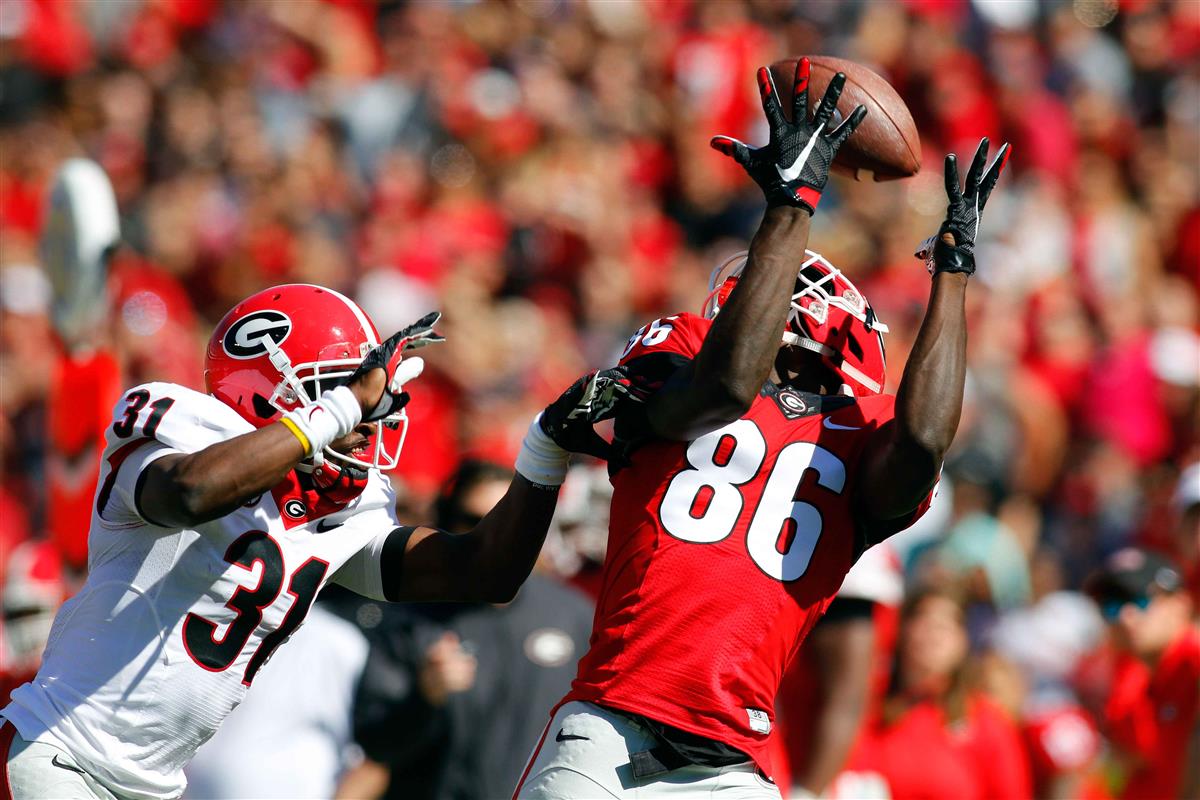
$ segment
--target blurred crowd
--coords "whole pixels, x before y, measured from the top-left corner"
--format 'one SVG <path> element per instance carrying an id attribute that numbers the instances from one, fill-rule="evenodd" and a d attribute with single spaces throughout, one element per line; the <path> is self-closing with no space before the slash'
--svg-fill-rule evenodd
<path id="1" fill-rule="evenodd" d="M 586 369 L 612 363 L 631 332 L 659 315 L 701 309 L 710 268 L 745 245 L 763 210 L 758 189 L 707 144 L 713 134 L 765 140 L 753 69 L 792 54 L 828 53 L 865 63 L 889 79 L 910 107 L 922 137 L 924 171 L 898 183 L 830 181 L 809 243 L 852 277 L 888 325 L 889 390 L 894 391 L 927 300 L 928 276 L 911 253 L 944 214 L 941 159 L 949 151 L 966 158 L 982 135 L 1013 143 L 1013 161 L 989 205 L 968 300 L 971 329 L 966 407 L 933 512 L 892 545 L 896 567 L 912 603 L 905 607 L 888 697 L 904 696 L 906 624 L 941 620 L 954 687 L 944 708 L 952 721 L 970 715 L 976 693 L 993 705 L 995 726 L 1020 732 L 1019 760 L 1038 796 L 1119 796 L 1158 745 L 1115 724 L 1110 704 L 1122 682 L 1122 608 L 1106 609 L 1082 593 L 1087 577 L 1132 546 L 1162 557 L 1179 584 L 1128 592 L 1144 614 L 1158 592 L 1200 599 L 1200 470 L 1200 376 L 1200 6 L 1193 0 L 642 0 L 377 0 L 3 0 L 0 12 L 0 548 L 6 616 L 33 627 L 5 626 L 5 672 L 20 661 L 22 635 L 37 643 L 38 608 L 55 606 L 86 568 L 86 527 L 98 452 L 94 440 L 121 388 L 154 378 L 202 388 L 202 348 L 214 324 L 238 299 L 276 282 L 323 283 L 359 300 L 385 335 L 437 307 L 448 342 L 424 353 L 428 369 L 411 387 L 409 440 L 394 479 L 407 522 L 434 521 L 445 486 L 464 462 L 509 464 L 530 417 Z M 60 162 L 79 154 L 96 160 L 112 179 L 123 237 L 111 263 L 107 322 L 92 341 L 65 348 L 49 321 L 54 289 L 38 257 L 48 187 Z M 444 712 L 446 696 L 478 689 L 485 667 L 465 633 L 483 624 L 440 609 L 389 612 L 335 597 L 328 602 L 360 636 L 383 630 L 407 696 Z M 592 465 L 574 475 L 538 575 L 592 592 L 604 550 L 605 478 Z M 426 797 L 482 797 L 477 786 L 448 789 L 415 745 L 397 756 L 403 737 L 468 742 L 469 709 L 433 724 L 421 713 L 365 738 L 366 762 L 418 765 Z M 572 667 L 584 644 L 572 633 L 543 646 L 495 647 L 497 659 Z M 514 730 L 498 758 L 520 765 L 533 743 Z M 389 780 L 358 766 L 363 793 L 379 795 Z M 351 672 L 373 674 L 366 647 Z M 1065 710 L 1048 734 L 1046 707 Z M 889 723 L 910 707 L 883 705 Z M 379 720 L 396 711 L 376 696 Z"/>

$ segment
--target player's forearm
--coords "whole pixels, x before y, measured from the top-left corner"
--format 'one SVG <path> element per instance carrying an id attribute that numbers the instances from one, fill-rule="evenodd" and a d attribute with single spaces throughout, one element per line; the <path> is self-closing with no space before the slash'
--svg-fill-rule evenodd
<path id="1" fill-rule="evenodd" d="M 282 424 L 273 424 L 260 429 L 211 446 L 193 454 L 165 457 L 147 467 L 143 487 L 138 498 L 145 515 L 156 523 L 179 526 L 190 526 L 221 517 L 282 481 L 306 454 L 296 436 Z"/>
<path id="2" fill-rule="evenodd" d="M 727 423 L 744 414 L 767 379 L 781 340 L 798 270 L 807 243 L 811 217 L 807 211 L 793 207 L 769 207 L 752 242 L 747 265 L 705 338 L 704 343 L 684 379 L 670 383 L 649 402 L 648 413 L 656 433 L 673 438 L 692 438 Z"/>
<path id="3" fill-rule="evenodd" d="M 866 696 L 856 697 L 843 701 L 835 697 L 828 697 L 826 707 L 818 718 L 814 734 L 814 749 L 808 769 L 795 781 L 800 787 L 816 796 L 821 796 L 845 765 L 851 749 L 858 735 L 866 709 Z"/>
<path id="4" fill-rule="evenodd" d="M 940 272 L 933 277 L 930 301 L 897 392 L 895 408 L 897 433 L 902 443 L 925 454 L 933 471 L 937 470 L 955 435 L 961 414 L 966 372 L 966 343 L 965 295 L 968 278 L 965 274 Z"/>
<path id="5" fill-rule="evenodd" d="M 542 548 L 558 499 L 559 487 L 545 487 L 534 484 L 517 473 L 504 497 L 467 536 L 477 539 L 471 573 L 483 599 L 492 602 L 507 602 L 513 599 L 521 585 L 529 575 Z"/>
<path id="6" fill-rule="evenodd" d="M 430 528 L 417 528 L 407 540 L 403 557 L 398 563 L 384 562 L 384 579 L 389 599 L 395 601 L 490 602 L 509 602 L 529 574 L 540 552 L 557 502 L 558 490 L 538 487 L 519 474 L 514 477 L 507 493 L 473 530 L 464 534 L 454 534 Z"/>
<path id="7" fill-rule="evenodd" d="M 901 517 L 917 507 L 935 483 L 945 454 L 954 439 L 961 413 L 966 368 L 965 275 L 956 273 L 938 273 L 933 279 L 930 301 L 896 396 L 895 419 L 879 431 L 864 456 L 862 474 L 858 492 L 859 502 L 868 518 L 881 521 Z"/>
<path id="8" fill-rule="evenodd" d="M 862 488 L 859 493 L 867 515 L 875 519 L 895 519 L 915 509 L 934 485 L 944 457 L 954 439 L 962 412 L 962 388 L 965 384 L 967 339 L 965 306 L 967 277 L 959 273 L 941 272 L 934 277 L 929 303 L 896 395 L 895 420 L 881 432 L 886 438 L 883 445 L 866 455 Z"/>
<path id="9" fill-rule="evenodd" d="M 800 208 L 776 206 L 768 208 L 750 247 L 748 262 L 737 284 L 714 322 L 696 359 L 698 381 L 717 386 L 748 408 L 767 379 L 781 340 L 798 271 L 808 239 L 811 215 Z"/>

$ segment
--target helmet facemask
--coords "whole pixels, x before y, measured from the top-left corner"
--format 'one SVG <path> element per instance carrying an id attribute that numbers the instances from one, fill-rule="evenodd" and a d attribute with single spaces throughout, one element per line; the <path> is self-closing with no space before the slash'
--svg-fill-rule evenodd
<path id="1" fill-rule="evenodd" d="M 338 343 L 321 348 L 316 360 L 292 365 L 287 354 L 268 338 L 263 338 L 272 365 L 279 371 L 281 379 L 268 400 L 269 405 L 282 412 L 305 407 L 315 402 L 323 392 L 340 385 L 356 371 L 364 356 L 375 346 L 367 341 L 357 346 L 357 358 L 351 352 L 354 346 L 348 343 Z M 371 423 L 375 430 L 371 438 L 372 454 L 368 461 L 345 453 L 340 453 L 328 446 L 311 458 L 312 463 L 318 467 L 328 459 L 362 469 L 394 470 L 397 466 L 408 430 L 408 419 L 404 408 L 398 412 Z"/>
<path id="2" fill-rule="evenodd" d="M 812 326 L 823 327 L 828 322 L 831 309 L 838 309 L 861 323 L 867 331 L 878 336 L 881 355 L 883 351 L 882 335 L 889 328 L 877 318 L 863 295 L 843 273 L 820 254 L 806 249 L 806 258 L 798 270 L 796 284 L 782 340 L 782 345 L 802 348 L 817 353 L 839 374 L 872 393 L 882 393 L 881 381 L 868 375 L 847 360 L 844 353 L 818 340 L 812 334 Z M 722 262 L 710 275 L 710 291 L 704 306 L 704 316 L 714 318 L 728 297 L 748 261 L 748 251 L 740 251 Z M 848 336 L 847 344 L 858 358 L 862 358 L 861 346 Z"/>

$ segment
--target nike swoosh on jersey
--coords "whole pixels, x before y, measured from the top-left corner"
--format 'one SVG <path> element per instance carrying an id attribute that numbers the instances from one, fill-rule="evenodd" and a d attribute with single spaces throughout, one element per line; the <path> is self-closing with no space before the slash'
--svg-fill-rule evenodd
<path id="1" fill-rule="evenodd" d="M 557 742 L 561 742 L 571 740 L 591 740 L 587 737 L 578 735 L 564 734 L 563 729 L 560 728 L 555 740 Z"/>
<path id="2" fill-rule="evenodd" d="M 835 423 L 828 417 L 823 418 L 823 425 L 826 429 L 833 430 L 860 430 L 862 426 L 846 426 Z"/>
<path id="3" fill-rule="evenodd" d="M 317 522 L 316 529 L 316 533 L 322 533 L 330 531 L 342 526 L 344 522 L 329 523 L 327 520 L 323 519 Z"/>
<path id="4" fill-rule="evenodd" d="M 825 125 L 823 122 L 816 130 L 803 149 L 791 166 L 784 170 L 776 163 L 776 169 L 782 180 L 786 183 L 790 183 L 799 177 L 818 138 Z"/>

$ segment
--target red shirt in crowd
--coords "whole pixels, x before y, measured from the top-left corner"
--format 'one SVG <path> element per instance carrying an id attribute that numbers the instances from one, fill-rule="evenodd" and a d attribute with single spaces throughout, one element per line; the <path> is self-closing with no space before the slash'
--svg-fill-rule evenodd
<path id="1" fill-rule="evenodd" d="M 865 729 L 845 771 L 837 778 L 828 795 L 835 798 L 882 796 L 912 800 L 1028 800 L 1032 795 L 1030 769 L 1018 728 L 996 704 L 979 694 L 967 699 L 967 710 L 963 720 L 948 722 L 940 705 L 930 702 L 919 703 L 906 711 L 895 723 L 886 724 L 878 718 Z"/>
<path id="2" fill-rule="evenodd" d="M 1118 663 L 1110 696 L 1105 708 L 1105 731 L 1114 745 L 1138 762 L 1120 796 L 1126 800 L 1178 797 L 1188 747 L 1200 707 L 1200 630 L 1190 627 L 1169 646 L 1153 668 L 1129 655 L 1123 655 Z"/>

